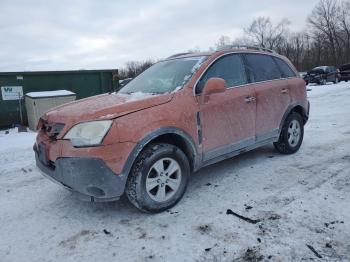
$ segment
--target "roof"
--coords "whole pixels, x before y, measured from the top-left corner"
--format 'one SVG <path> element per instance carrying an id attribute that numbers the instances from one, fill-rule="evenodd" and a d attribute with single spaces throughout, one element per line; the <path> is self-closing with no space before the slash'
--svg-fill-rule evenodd
<path id="1" fill-rule="evenodd" d="M 218 50 L 213 51 L 201 52 L 193 52 L 181 53 L 173 55 L 167 58 L 166 60 L 170 59 L 183 58 L 189 57 L 204 56 L 210 56 L 214 54 L 221 54 L 235 52 L 246 52 L 265 53 L 269 54 L 278 55 L 279 54 L 274 51 L 266 48 L 257 47 L 253 46 L 226 46 Z"/>
<path id="2" fill-rule="evenodd" d="M 30 92 L 26 94 L 25 95 L 32 98 L 43 98 L 54 97 L 71 96 L 75 96 L 76 94 L 70 91 L 66 90 L 58 90 L 54 91 L 46 91 L 34 92 Z"/>
<path id="3" fill-rule="evenodd" d="M 316 67 L 310 70 L 312 71 L 316 71 L 320 70 L 324 71 L 329 67 L 331 66 L 319 66 L 317 67 Z"/>
<path id="4" fill-rule="evenodd" d="M 215 53 L 216 52 L 189 52 L 187 53 L 181 53 L 175 54 L 165 59 L 165 60 L 169 60 L 173 59 L 182 58 L 194 57 L 203 56 L 209 56 Z"/>

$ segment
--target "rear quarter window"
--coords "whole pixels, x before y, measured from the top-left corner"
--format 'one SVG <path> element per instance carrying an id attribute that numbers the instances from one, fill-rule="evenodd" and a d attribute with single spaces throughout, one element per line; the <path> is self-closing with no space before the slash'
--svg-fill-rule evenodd
<path id="1" fill-rule="evenodd" d="M 294 71 L 291 68 L 286 62 L 279 58 L 274 57 L 273 59 L 274 59 L 278 66 L 282 74 L 282 77 L 285 78 L 296 77 L 296 75 Z"/>
<path id="2" fill-rule="evenodd" d="M 275 62 L 272 57 L 268 55 L 256 54 L 245 54 L 245 56 L 247 64 L 247 68 L 249 73 L 250 79 L 253 82 L 258 82 L 271 80 L 283 78 L 280 70 Z"/>

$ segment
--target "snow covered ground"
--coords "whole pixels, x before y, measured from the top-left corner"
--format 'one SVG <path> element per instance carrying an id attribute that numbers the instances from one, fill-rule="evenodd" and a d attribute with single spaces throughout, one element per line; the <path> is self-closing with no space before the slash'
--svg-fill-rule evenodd
<path id="1" fill-rule="evenodd" d="M 206 168 L 194 174 L 184 199 L 170 211 L 155 215 L 141 214 L 125 199 L 112 203 L 87 203 L 79 201 L 69 192 L 45 178 L 36 170 L 32 149 L 35 133 L 0 132 L 0 261 L 166 261 L 279 261 L 321 260 L 330 261 L 350 261 L 350 83 L 341 83 L 336 85 L 312 86 L 308 93 L 311 104 L 311 118 L 306 127 L 304 143 L 300 151 L 295 155 L 285 156 L 277 154 L 271 145 Z M 230 214 L 228 209 L 247 218 L 260 221 L 246 221 Z"/>

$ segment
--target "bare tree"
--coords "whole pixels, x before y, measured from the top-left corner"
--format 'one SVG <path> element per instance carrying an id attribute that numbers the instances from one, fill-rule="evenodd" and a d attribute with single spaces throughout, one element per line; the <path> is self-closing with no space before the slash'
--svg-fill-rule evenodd
<path id="1" fill-rule="evenodd" d="M 229 36 L 226 36 L 224 35 L 219 38 L 217 43 L 215 45 L 217 50 L 218 49 L 219 49 L 232 44 L 232 42 Z"/>
<path id="2" fill-rule="evenodd" d="M 188 52 L 193 53 L 197 53 L 201 51 L 199 46 L 196 46 L 188 50 Z"/>
<path id="3" fill-rule="evenodd" d="M 345 55 L 346 61 L 350 62 L 350 1 L 342 1 L 340 7 L 339 17 L 338 18 L 340 23 L 341 31 L 342 29 L 345 45 Z"/>
<path id="4" fill-rule="evenodd" d="M 328 45 L 331 52 L 332 60 L 333 64 L 338 64 L 338 59 L 341 55 L 342 49 L 340 43 L 339 33 L 340 29 L 339 24 L 339 15 L 340 9 L 338 0 L 321 0 L 315 7 L 308 19 L 308 23 L 311 25 L 313 34 L 317 39 L 321 35 L 325 36 Z"/>
<path id="5" fill-rule="evenodd" d="M 275 25 L 272 23 L 270 18 L 266 17 L 259 17 L 253 21 L 251 25 L 244 30 L 246 34 L 250 37 L 255 45 L 260 46 L 266 48 L 274 49 L 278 47 L 284 42 L 284 38 L 288 31 L 288 27 L 290 23 L 287 19 L 283 19 L 282 21 Z"/>
<path id="6" fill-rule="evenodd" d="M 118 70 L 119 72 L 119 79 L 133 78 L 140 74 L 141 73 L 154 64 L 154 61 L 150 59 L 149 60 L 143 61 L 131 61 L 127 62 L 124 68 Z"/>

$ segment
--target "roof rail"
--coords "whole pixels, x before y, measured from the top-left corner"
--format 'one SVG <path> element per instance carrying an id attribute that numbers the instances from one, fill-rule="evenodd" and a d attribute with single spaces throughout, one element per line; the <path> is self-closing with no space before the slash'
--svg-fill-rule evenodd
<path id="1" fill-rule="evenodd" d="M 179 53 L 172 55 L 166 59 L 168 59 L 173 58 L 185 55 L 192 54 L 192 52 L 185 52 L 183 53 Z"/>
<path id="2" fill-rule="evenodd" d="M 256 50 L 263 51 L 271 53 L 277 53 L 274 50 L 262 47 L 257 46 L 241 45 L 228 45 L 221 47 L 216 50 L 219 51 L 230 49 L 251 49 Z"/>

